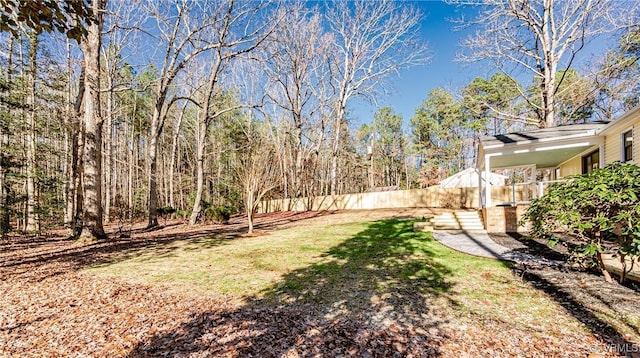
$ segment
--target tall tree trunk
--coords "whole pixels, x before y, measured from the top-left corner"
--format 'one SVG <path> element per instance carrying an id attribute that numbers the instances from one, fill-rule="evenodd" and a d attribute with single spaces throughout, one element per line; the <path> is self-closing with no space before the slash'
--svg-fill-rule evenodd
<path id="1" fill-rule="evenodd" d="M 178 115 L 174 124 L 172 140 L 171 155 L 170 159 L 169 172 L 169 204 L 172 208 L 176 208 L 175 197 L 174 178 L 174 174 L 176 165 L 177 157 L 177 151 L 180 132 L 182 122 L 186 108 L 186 103 L 181 109 Z"/>
<path id="2" fill-rule="evenodd" d="M 84 130 L 83 171 L 84 212 L 83 219 L 83 229 L 80 238 L 84 241 L 93 241 L 107 238 L 103 228 L 103 213 L 101 199 L 102 184 L 101 180 L 102 176 L 101 150 L 102 144 L 102 128 L 103 122 L 100 107 L 100 63 L 99 59 L 101 43 L 102 12 L 104 8 L 103 0 L 93 0 L 92 4 L 94 15 L 98 21 L 87 26 L 87 37 L 81 41 L 81 45 L 84 57 L 85 71 L 84 112 L 83 120 Z"/>
<path id="3" fill-rule="evenodd" d="M 169 196 L 168 189 L 169 185 L 168 184 L 168 170 L 167 159 L 165 155 L 161 155 L 162 162 L 161 160 L 162 178 L 162 195 L 163 193 L 161 200 L 162 203 L 167 203 L 168 201 Z M 166 147 L 165 143 L 162 147 Z"/>
<path id="4" fill-rule="evenodd" d="M 79 214 L 78 207 L 78 191 L 81 190 L 79 168 L 79 130 L 80 132 L 79 123 L 75 113 L 71 113 L 66 135 L 67 138 L 66 149 L 68 153 L 66 160 L 67 160 L 65 178 L 66 176 L 65 187 L 65 205 L 64 222 L 69 236 L 76 236 L 79 234 L 77 226 Z"/>
<path id="5" fill-rule="evenodd" d="M 162 130 L 161 119 L 161 106 L 159 109 L 158 105 L 162 106 L 162 104 L 157 104 L 154 110 L 151 124 L 148 151 L 148 166 L 149 171 L 148 176 L 148 221 L 147 228 L 158 227 L 158 203 L 157 180 L 157 165 L 158 143 L 159 136 Z"/>
<path id="6" fill-rule="evenodd" d="M 37 210 L 38 206 L 38 202 L 36 186 L 36 177 L 37 165 L 35 156 L 36 150 L 36 122 L 36 84 L 37 50 L 38 40 L 35 32 L 29 33 L 29 66 L 28 89 L 27 101 L 28 111 L 27 119 L 26 156 L 26 187 L 27 193 L 26 216 L 26 230 L 31 232 L 39 230 L 39 220 Z"/>
<path id="7" fill-rule="evenodd" d="M 71 99 L 72 97 L 72 83 L 70 79 L 67 84 L 66 99 L 66 107 L 65 111 L 66 119 L 66 123 L 64 144 L 65 162 L 64 171 L 65 179 L 63 196 L 63 200 L 65 204 L 64 213 L 64 226 L 68 231 L 72 225 L 74 214 L 74 177 L 74 171 L 72 170 L 74 158 L 73 152 L 73 137 L 77 136 L 77 132 L 72 130 L 72 125 L 75 114 L 73 111 Z M 67 56 L 67 72 L 71 75 L 71 60 L 70 41 L 68 38 L 66 42 Z"/>
<path id="8" fill-rule="evenodd" d="M 69 231 L 70 235 L 76 238 L 80 237 L 83 227 L 82 223 L 84 214 L 84 160 L 83 156 L 85 145 L 85 129 L 81 125 L 79 117 L 74 120 L 74 126 L 77 130 L 75 137 L 75 142 L 72 143 L 73 168 L 72 169 L 73 173 L 74 197 L 73 220 Z M 82 92 L 82 97 L 84 97 L 84 90 Z M 84 83 L 80 86 L 84 88 Z M 78 109 L 81 107 L 78 104 Z"/>
<path id="9" fill-rule="evenodd" d="M 5 128 L 0 127 L 0 237 L 10 231 L 11 227 L 10 226 L 9 203 L 8 197 L 9 193 L 9 186 L 6 179 L 7 169 L 3 166 L 4 160 L 5 146 L 8 145 L 8 132 L 5 132 Z M 9 35 L 8 51 L 7 66 L 5 74 L 5 82 L 8 83 L 11 81 L 13 46 L 13 36 Z"/>
<path id="10" fill-rule="evenodd" d="M 211 116 L 210 111 L 213 98 L 215 94 L 216 85 L 221 68 L 223 64 L 223 58 L 222 54 L 218 52 L 213 64 L 207 83 L 207 86 L 203 94 L 204 96 L 201 106 L 201 111 L 198 120 L 198 133 L 196 155 L 196 196 L 190 219 L 190 224 L 194 225 L 202 209 L 201 204 L 204 181 L 204 155 L 206 146 L 208 126 L 211 120 Z M 232 6 L 229 6 L 229 14 L 230 14 Z"/>
<path id="11" fill-rule="evenodd" d="M 334 131 L 334 141 L 332 150 L 330 178 L 331 180 L 330 185 L 330 195 L 338 195 L 337 187 L 338 167 L 338 158 L 340 147 L 341 130 L 346 110 L 344 103 L 340 103 L 339 106 L 338 111 L 336 115 Z"/>
<path id="12" fill-rule="evenodd" d="M 193 208 L 189 222 L 192 226 L 195 224 L 202 209 L 201 203 L 203 191 L 204 175 L 204 156 L 206 136 L 207 122 L 206 118 L 199 121 L 198 128 L 198 133 L 196 159 L 196 194 Z M 202 111 L 204 117 L 208 116 L 206 106 Z M 204 102 L 208 104 L 209 100 Z"/>
<path id="13" fill-rule="evenodd" d="M 81 222 L 83 211 L 83 199 L 82 176 L 83 167 L 81 155 L 84 149 L 84 128 L 81 128 L 80 120 L 82 107 L 84 98 L 85 78 L 85 69 L 83 64 L 80 75 L 79 82 L 79 89 L 72 109 L 71 106 L 72 86 L 70 81 L 67 88 L 68 102 L 68 112 L 67 131 L 69 138 L 67 149 L 69 153 L 67 175 L 67 200 L 65 206 L 65 224 L 67 228 L 67 232 L 70 237 L 79 238 L 82 228 Z M 67 41 L 68 61 L 68 69 L 71 70 L 70 43 Z"/>
<path id="14" fill-rule="evenodd" d="M 246 199 L 245 202 L 246 209 L 248 222 L 248 234 L 253 234 L 254 230 L 254 223 L 255 211 L 254 207 L 255 203 L 254 192 L 255 188 L 250 188 L 250 190 L 245 190 Z"/>
<path id="15" fill-rule="evenodd" d="M 127 206 L 128 210 L 127 217 L 130 221 L 133 217 L 134 205 L 134 194 L 133 190 L 134 184 L 134 177 L 137 177 L 137 167 L 134 166 L 134 154 L 137 159 L 137 153 L 139 152 L 137 144 L 137 137 L 135 134 L 135 125 L 133 125 L 135 120 L 135 115 L 137 108 L 137 99 L 134 99 L 132 114 L 130 121 L 131 125 L 127 121 L 127 129 L 130 134 L 129 139 L 128 152 L 128 165 Z"/>
<path id="16" fill-rule="evenodd" d="M 109 223 L 110 220 L 113 191 L 112 190 L 114 182 L 113 175 L 113 139 L 113 125 L 112 127 L 114 108 L 113 97 L 114 81 L 112 69 L 108 68 L 107 73 L 106 111 L 106 121 L 105 125 L 106 129 L 106 135 L 104 139 L 105 152 L 104 161 L 104 183 L 105 187 L 104 200 L 104 220 Z"/>
<path id="17" fill-rule="evenodd" d="M 547 128 L 555 126 L 555 102 L 556 80 L 556 75 L 555 73 L 557 65 L 549 60 L 546 69 L 542 72 L 544 73 L 543 86 L 543 108 L 544 120 L 539 127 L 543 128 Z"/>

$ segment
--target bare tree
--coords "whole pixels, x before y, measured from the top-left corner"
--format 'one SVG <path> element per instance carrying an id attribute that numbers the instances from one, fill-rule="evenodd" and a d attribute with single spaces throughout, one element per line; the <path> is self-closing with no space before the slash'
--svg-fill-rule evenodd
<path id="1" fill-rule="evenodd" d="M 105 5 L 104 0 L 93 0 L 91 3 L 93 15 L 97 21 L 93 22 L 87 26 L 87 36 L 81 40 L 81 46 L 84 57 L 84 87 L 83 104 L 84 108 L 83 121 L 84 142 L 83 161 L 83 181 L 84 203 L 83 228 L 79 238 L 90 241 L 107 238 L 103 228 L 102 189 L 102 167 L 101 163 L 102 155 L 102 130 L 103 120 L 100 105 L 100 55 L 102 18 Z"/>
<path id="2" fill-rule="evenodd" d="M 325 91 L 328 86 L 328 58 L 331 41 L 330 35 L 324 32 L 322 25 L 322 17 L 317 8 L 308 8 L 301 2 L 293 2 L 283 9 L 286 13 L 284 20 L 266 47 L 264 60 L 271 84 L 267 89 L 266 95 L 270 100 L 283 114 L 283 118 L 290 118 L 286 126 L 288 134 L 282 144 L 290 143 L 293 163 L 283 159 L 285 170 L 292 167 L 289 177 L 291 181 L 288 187 L 293 197 L 308 196 L 313 193 L 305 193 L 303 187 L 306 168 L 304 164 L 309 162 L 312 155 L 317 155 L 324 140 L 325 128 L 323 112 L 326 107 Z"/>
<path id="3" fill-rule="evenodd" d="M 25 227 L 26 231 L 38 231 L 40 226 L 38 214 L 38 202 L 36 182 L 37 163 L 36 162 L 36 115 L 37 111 L 36 96 L 37 59 L 38 41 L 37 34 L 33 31 L 28 34 L 29 44 L 28 61 L 29 67 L 27 80 L 28 84 L 27 95 L 27 112 L 26 151 L 26 178 L 27 200 Z"/>
<path id="4" fill-rule="evenodd" d="M 479 27 L 477 31 L 461 43 L 468 51 L 459 56 L 459 60 L 470 62 L 489 60 L 500 71 L 513 76 L 523 72 L 532 74 L 538 86 L 537 95 L 533 97 L 523 96 L 534 110 L 538 127 L 549 127 L 555 125 L 558 120 L 556 98 L 567 71 L 560 72 L 560 77 L 557 76 L 561 68 L 570 69 L 575 65 L 579 55 L 590 41 L 600 35 L 630 26 L 634 23 L 639 3 L 631 1 L 601 0 L 485 0 L 475 3 L 485 6 L 476 19 L 467 24 Z M 451 1 L 451 3 L 467 3 L 465 0 Z"/>
<path id="5" fill-rule="evenodd" d="M 264 42 L 278 24 L 277 17 L 266 21 L 260 16 L 266 16 L 261 12 L 267 4 L 256 1 L 249 2 L 219 1 L 216 6 L 208 9 L 213 15 L 209 41 L 214 49 L 208 53 L 212 56 L 206 57 L 209 64 L 209 72 L 199 105 L 201 109 L 198 121 L 198 131 L 196 159 L 196 194 L 193 208 L 190 218 L 190 223 L 194 225 L 202 209 L 201 204 L 204 180 L 204 156 L 206 147 L 208 128 L 211 122 L 225 114 L 246 106 L 242 104 L 224 100 L 226 89 L 221 82 L 224 74 L 235 59 L 242 55 L 249 53 Z"/>
<path id="6" fill-rule="evenodd" d="M 176 165 L 177 160 L 178 144 L 184 116 L 187 108 L 188 102 L 184 102 L 181 106 L 173 124 L 172 139 L 170 158 L 169 169 L 168 173 L 169 177 L 169 206 L 172 208 L 176 208 L 176 202 L 174 196 L 175 191 L 174 182 L 174 176 Z"/>
<path id="7" fill-rule="evenodd" d="M 335 36 L 333 58 L 331 65 L 331 79 L 334 90 L 334 115 L 330 174 L 331 186 L 331 194 L 337 194 L 338 160 L 345 128 L 347 105 L 352 98 L 360 97 L 375 102 L 375 94 L 383 89 L 383 81 L 403 68 L 427 63 L 428 57 L 426 45 L 418 40 L 419 25 L 422 15 L 419 10 L 396 1 L 385 0 L 377 1 L 357 0 L 355 1 L 336 1 L 327 11 L 326 15 L 329 25 Z"/>
<path id="8" fill-rule="evenodd" d="M 239 146 L 237 153 L 237 159 L 233 168 L 236 174 L 238 180 L 243 189 L 244 206 L 248 220 L 248 234 L 253 233 L 254 227 L 254 217 L 261 200 L 274 188 L 278 185 L 280 177 L 279 169 L 276 160 L 276 149 L 273 142 L 269 141 L 265 131 L 267 128 L 262 122 L 250 122 L 245 127 L 246 142 Z"/>
<path id="9" fill-rule="evenodd" d="M 136 29 L 140 28 L 142 23 L 147 20 L 143 13 L 139 11 L 136 2 L 116 1 L 109 10 L 110 16 L 106 17 L 104 33 L 106 42 L 102 54 L 102 60 L 104 80 L 102 90 L 106 97 L 104 103 L 105 130 L 103 134 L 104 144 L 104 220 L 109 223 L 111 216 L 111 208 L 113 204 L 119 172 L 115 169 L 116 144 L 116 116 L 121 111 L 116 102 L 116 93 L 131 89 L 131 85 L 123 80 L 120 72 L 128 61 L 130 57 L 125 54 L 132 51 L 124 51 L 125 47 L 135 48 L 138 33 Z"/>
<path id="10" fill-rule="evenodd" d="M 66 68 L 69 79 L 65 91 L 65 107 L 64 112 L 66 117 L 64 121 L 65 133 L 64 145 L 66 154 L 64 170 L 65 175 L 64 196 L 65 200 L 64 217 L 63 221 L 69 237 L 79 237 L 82 230 L 83 202 L 82 175 L 82 156 L 84 145 L 84 138 L 81 126 L 81 113 L 84 94 L 84 61 L 73 56 L 72 42 L 66 38 Z M 81 64 L 78 78 L 74 82 L 74 65 L 77 61 Z"/>
<path id="11" fill-rule="evenodd" d="M 11 228 L 10 224 L 9 205 L 9 186 L 7 178 L 8 170 L 9 155 L 7 155 L 9 138 L 9 126 L 6 119 L 0 122 L 0 237 L 3 237 Z M 7 41 L 7 48 L 6 55 L 2 53 L 4 69 L 2 75 L 3 86 L 9 87 L 12 77 L 14 38 L 10 33 Z M 10 113 L 9 108 L 4 99 L 5 93 L 1 92 L 8 92 L 8 88 L 3 88 L 0 92 L 3 96 L 0 99 L 0 112 L 5 112 L 7 117 Z"/>
<path id="12" fill-rule="evenodd" d="M 158 225 L 158 219 L 157 162 L 159 139 L 163 131 L 165 122 L 169 109 L 179 98 L 172 95 L 171 91 L 175 80 L 178 75 L 190 61 L 200 54 L 216 47 L 218 43 L 210 42 L 208 38 L 210 29 L 217 24 L 217 18 L 211 15 L 210 7 L 214 7 L 219 0 L 205 1 L 186 1 L 176 0 L 172 2 L 148 0 L 142 0 L 141 4 L 150 16 L 155 20 L 157 32 L 153 36 L 159 47 L 163 52 L 160 59 L 161 66 L 158 70 L 158 77 L 153 86 L 155 101 L 150 127 L 150 136 L 148 148 L 149 181 L 148 206 L 148 227 L 154 227 Z"/>

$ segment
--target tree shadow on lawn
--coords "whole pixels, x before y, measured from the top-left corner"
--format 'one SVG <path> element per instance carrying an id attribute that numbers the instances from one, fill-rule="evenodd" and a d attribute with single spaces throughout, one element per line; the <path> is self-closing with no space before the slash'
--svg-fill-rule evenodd
<path id="1" fill-rule="evenodd" d="M 293 271 L 262 293 L 263 298 L 253 298 L 245 305 L 231 311 L 205 312 L 196 315 L 173 331 L 157 335 L 135 347 L 129 355 L 136 357 L 170 354 L 192 354 L 218 356 L 258 356 L 263 357 L 292 356 L 429 356 L 439 355 L 439 347 L 447 338 L 441 326 L 447 322 L 436 300 L 444 299 L 451 286 L 446 277 L 453 274 L 448 268 L 434 260 L 435 254 L 428 243 L 432 240 L 429 233 L 413 232 L 413 221 L 382 220 L 369 223 L 366 229 L 327 251 L 320 262 Z"/>
<path id="2" fill-rule="evenodd" d="M 156 233 L 153 238 L 139 237 L 120 239 L 111 239 L 88 244 L 79 244 L 72 240 L 42 243 L 40 247 L 30 252 L 19 255 L 8 256 L 0 255 L 2 259 L 0 263 L 0 277 L 6 280 L 8 277 L 19 278 L 23 275 L 25 279 L 38 281 L 50 277 L 82 269 L 89 266 L 113 263 L 139 256 L 146 253 L 151 253 L 157 257 L 166 256 L 176 249 L 175 242 L 186 240 L 196 244 L 215 246 L 224 244 L 236 234 L 226 236 L 222 229 L 200 230 L 193 232 L 162 234 Z"/>
<path id="3" fill-rule="evenodd" d="M 89 266 L 107 265 L 148 254 L 156 258 L 170 255 L 176 250 L 178 242 L 186 241 L 191 248 L 209 248 L 227 244 L 232 240 L 242 235 L 246 230 L 246 217 L 234 217 L 228 225 L 182 225 L 178 222 L 170 222 L 151 231 L 141 228 L 126 230 L 130 237 L 119 238 L 120 231 L 115 225 L 110 228 L 108 240 L 85 244 L 81 244 L 61 233 L 57 235 L 45 234 L 36 236 L 14 235 L 9 239 L 0 241 L 0 278 L 4 280 L 9 279 L 23 279 L 37 281 L 69 272 L 80 270 Z M 268 230 L 299 221 L 331 214 L 332 212 L 290 212 L 277 215 L 262 215 L 256 222 L 256 229 Z"/>

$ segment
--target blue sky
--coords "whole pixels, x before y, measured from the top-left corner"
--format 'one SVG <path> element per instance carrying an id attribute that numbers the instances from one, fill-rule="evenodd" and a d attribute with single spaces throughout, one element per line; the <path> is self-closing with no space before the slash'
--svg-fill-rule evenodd
<path id="1" fill-rule="evenodd" d="M 491 75 L 488 70 L 477 65 L 471 66 L 453 61 L 456 54 L 460 49 L 459 42 L 469 32 L 463 31 L 454 31 L 455 24 L 448 20 L 459 18 L 463 12 L 465 17 L 473 16 L 478 7 L 472 6 L 461 7 L 447 4 L 440 1 L 434 0 L 430 1 L 412 1 L 407 3 L 418 6 L 425 16 L 421 25 L 421 36 L 428 44 L 432 59 L 426 65 L 412 68 L 401 73 L 399 78 L 394 78 L 390 81 L 393 85 L 392 94 L 382 97 L 378 97 L 380 107 L 389 106 L 397 113 L 402 115 L 406 124 L 412 116 L 416 109 L 427 97 L 428 92 L 432 89 L 438 87 L 455 90 L 466 86 L 474 77 Z M 357 101 L 352 108 L 353 124 L 358 126 L 362 123 L 370 123 L 378 107 Z"/>

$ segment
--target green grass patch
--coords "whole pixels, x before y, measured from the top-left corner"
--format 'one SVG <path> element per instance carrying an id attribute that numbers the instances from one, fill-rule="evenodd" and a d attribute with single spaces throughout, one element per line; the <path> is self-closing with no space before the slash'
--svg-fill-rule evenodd
<path id="1" fill-rule="evenodd" d="M 450 250 L 432 239 L 431 233 L 413 231 L 413 220 L 378 220 L 380 221 L 301 227 L 275 231 L 265 236 L 231 239 L 220 237 L 178 241 L 166 246 L 156 246 L 143 249 L 120 260 L 90 268 L 93 273 L 146 284 L 164 285 L 185 291 L 199 291 L 215 295 L 323 302 L 342 300 L 356 301 L 394 291 L 409 291 L 424 295 L 442 295 L 456 285 L 456 292 L 481 301 L 496 300 L 495 291 L 502 292 L 510 271 L 502 262 L 473 257 Z M 495 282 L 481 277 L 486 271 L 503 278 Z M 485 281 L 480 289 L 467 283 Z"/>
<path id="2" fill-rule="evenodd" d="M 265 236 L 230 239 L 212 237 L 204 239 L 177 241 L 165 246 L 156 246 L 145 248 L 109 263 L 91 267 L 91 271 L 99 275 L 123 278 L 135 282 L 173 286 L 183 289 L 188 286 L 193 290 L 240 297 L 288 296 L 310 299 L 309 292 L 321 292 L 331 298 L 345 285 L 365 290 L 408 284 L 424 286 L 423 292 L 444 292 L 450 286 L 445 277 L 456 274 L 449 263 L 487 260 L 477 260 L 452 251 L 433 241 L 430 233 L 413 232 L 411 220 L 382 220 L 380 221 L 292 228 L 275 231 Z"/>
<path id="3" fill-rule="evenodd" d="M 460 304 L 460 308 L 487 316 L 502 311 L 505 303 L 518 311 L 527 310 L 534 314 L 544 313 L 549 303 L 547 298 L 516 279 L 507 265 L 499 261 L 473 257 L 453 251 L 433 240 L 430 233 L 413 231 L 413 220 L 380 220 L 378 221 L 292 228 L 274 231 L 265 236 L 230 239 L 213 237 L 205 239 L 177 241 L 167 246 L 155 246 L 141 250 L 120 260 L 90 268 L 95 274 L 121 278 L 146 284 L 164 285 L 188 292 L 192 291 L 240 298 L 253 297 L 277 300 L 325 303 L 344 301 L 356 305 L 375 296 L 401 292 L 428 297 L 446 296 Z"/>
<path id="4" fill-rule="evenodd" d="M 188 295 L 196 292 L 239 299 L 256 298 L 279 304 L 313 304 L 320 311 L 330 315 L 336 312 L 381 312 L 388 308 L 419 321 L 433 312 L 461 325 L 482 322 L 497 323 L 502 329 L 525 330 L 561 337 L 565 331 L 587 332 L 587 328 L 550 297 L 513 274 L 509 264 L 500 261 L 470 256 L 452 250 L 434 241 L 431 234 L 413 230 L 413 220 L 380 220 L 369 222 L 338 224 L 321 224 L 277 230 L 259 237 L 212 237 L 204 239 L 177 241 L 165 246 L 159 245 L 143 249 L 107 263 L 88 268 L 91 273 L 152 285 L 162 285 Z"/>
<path id="5" fill-rule="evenodd" d="M 365 223 L 330 226 L 293 228 L 273 232 L 266 236 L 229 239 L 214 237 L 204 239 L 176 241 L 168 245 L 158 245 L 146 248 L 116 259 L 112 262 L 91 267 L 90 271 L 102 276 L 117 277 L 138 283 L 174 286 L 180 289 L 188 289 L 216 294 L 239 296 L 255 296 L 272 286 L 286 274 L 292 271 L 327 259 L 327 250 L 338 245 L 350 236 L 366 227 Z"/>

